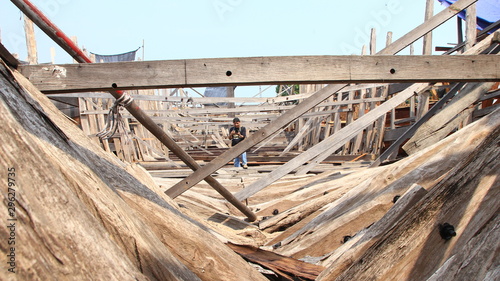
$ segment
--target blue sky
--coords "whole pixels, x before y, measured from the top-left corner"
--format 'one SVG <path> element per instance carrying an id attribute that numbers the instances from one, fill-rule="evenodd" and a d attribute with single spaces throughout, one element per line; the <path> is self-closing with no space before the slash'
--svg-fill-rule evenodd
<path id="1" fill-rule="evenodd" d="M 370 0 L 348 1 L 319 0 L 301 1 L 227 0 L 193 0 L 189 1 L 171 0 L 120 1 L 116 0 L 99 1 L 91 0 L 32 0 L 67 36 L 77 36 L 79 45 L 91 52 L 106 55 L 126 52 L 141 47 L 145 43 L 145 48 L 138 51 L 137 55 L 147 60 L 159 60 L 230 57 L 277 56 L 332 55 L 360 54 L 363 43 L 368 45 L 370 29 L 374 27 L 377 32 L 377 51 L 385 46 L 386 32 L 393 31 L 393 42 L 424 21 L 425 0 Z M 18 9 L 9 0 L 0 0 L 0 34 L 2 42 L 10 52 L 19 54 L 20 59 L 27 59 L 22 18 Z M 56 47 L 56 63 L 71 63 L 71 58 L 40 30 L 36 28 L 39 62 L 50 62 L 50 47 Z M 454 17 L 447 23 L 439 27 L 434 34 L 433 46 L 445 46 L 456 41 L 456 21 Z M 421 39 L 414 44 L 416 54 L 421 54 L 422 44 Z M 435 1 L 434 6 L 435 14 L 445 8 Z M 410 54 L 407 49 L 400 54 Z M 237 87 L 236 96 L 241 91 Z"/>

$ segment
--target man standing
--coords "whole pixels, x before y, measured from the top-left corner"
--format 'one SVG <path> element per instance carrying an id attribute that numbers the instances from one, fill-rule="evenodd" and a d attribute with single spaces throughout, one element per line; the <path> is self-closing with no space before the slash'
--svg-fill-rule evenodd
<path id="1" fill-rule="evenodd" d="M 230 131 L 229 138 L 231 141 L 232 146 L 234 146 L 246 138 L 246 128 L 241 126 L 241 123 L 239 118 L 234 118 L 233 121 L 233 126 L 228 130 Z M 234 166 L 236 167 L 240 167 L 240 156 L 241 158 L 241 164 L 244 169 L 248 169 L 247 162 L 247 156 L 245 151 L 241 155 L 237 156 L 234 160 Z"/>

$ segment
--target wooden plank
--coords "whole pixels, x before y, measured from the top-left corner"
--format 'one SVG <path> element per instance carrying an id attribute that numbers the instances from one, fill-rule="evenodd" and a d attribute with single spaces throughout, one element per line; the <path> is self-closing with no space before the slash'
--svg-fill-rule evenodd
<path id="1" fill-rule="evenodd" d="M 352 153 L 354 153 L 356 154 L 360 152 L 363 136 L 363 131 L 360 131 L 354 140 L 353 149 Z M 358 118 L 362 117 L 365 113 L 366 105 L 366 103 L 361 103 L 359 106 L 359 110 L 357 118 Z M 360 93 L 360 99 L 363 100 L 366 93 L 366 90 L 361 90 Z"/>
<path id="2" fill-rule="evenodd" d="M 500 102 L 499 104 L 495 104 L 491 106 L 482 109 L 478 109 L 473 112 L 473 119 L 476 119 L 484 116 L 488 114 L 489 114 L 495 110 L 500 107 Z"/>
<path id="3" fill-rule="evenodd" d="M 408 82 L 473 81 L 491 81 L 500 79 L 500 75 L 497 71 L 500 59 L 478 56 L 312 56 L 310 57 L 264 57 L 201 59 L 178 61 L 144 61 L 86 64 L 34 65 L 19 66 L 21 72 L 32 81 L 35 86 L 45 93 L 56 93 L 112 90 L 112 85 L 116 84 L 119 90 L 158 88 L 223 86 L 315 83 L 337 83 Z M 454 72 L 446 71 L 453 68 Z M 230 71 L 231 76 L 225 75 Z"/>
<path id="4" fill-rule="evenodd" d="M 97 127 L 99 131 L 93 132 L 91 133 L 96 134 L 105 128 L 106 124 L 106 120 L 105 119 L 104 114 L 100 114 L 98 115 L 97 116 Z M 111 150 L 109 146 L 109 141 L 106 139 L 102 139 L 104 140 L 101 140 L 102 145 L 105 151 L 111 152 Z M 103 100 L 99 100 L 98 103 L 98 105 L 102 108 L 103 104 Z"/>
<path id="5" fill-rule="evenodd" d="M 430 32 L 423 36 L 423 55 L 432 55 L 432 32 Z M 434 0 L 426 0 L 425 21 L 426 21 L 432 17 L 434 13 Z"/>
<path id="6" fill-rule="evenodd" d="M 323 266 L 316 265 L 285 256 L 251 246 L 245 245 L 237 245 L 230 242 L 226 244 L 234 251 L 250 262 L 256 263 L 272 270 L 286 280 L 298 280 L 295 278 L 300 278 L 300 280 L 315 280 L 318 275 L 325 269 Z"/>
<path id="7" fill-rule="evenodd" d="M 400 218 L 407 214 L 410 209 L 421 199 L 427 194 L 427 191 L 422 187 L 414 183 L 395 203 L 387 212 L 383 217 L 368 228 L 357 233 L 349 242 L 352 246 L 341 254 L 340 251 L 335 251 L 333 255 L 326 260 L 327 264 L 334 264 L 334 266 L 329 266 L 327 270 L 321 274 L 324 276 L 327 275 L 340 274 L 339 272 L 346 269 L 348 267 L 371 246 L 379 240 L 382 233 L 396 224 Z"/>
<path id="8" fill-rule="evenodd" d="M 416 118 L 417 120 L 421 118 L 428 111 L 430 103 L 430 92 L 428 91 L 423 91 L 418 97 L 418 104 Z"/>
<path id="9" fill-rule="evenodd" d="M 280 155 L 281 156 L 282 156 L 288 152 L 299 142 L 300 142 L 310 127 L 313 120 L 311 117 L 299 130 L 297 134 L 295 136 L 290 142 L 286 148 L 284 149 Z"/>
<path id="10" fill-rule="evenodd" d="M 89 123 L 89 115 L 84 114 L 80 114 L 80 121 L 81 127 L 86 136 L 90 137 L 92 134 Z M 87 109 L 87 105 L 84 98 L 80 98 L 78 99 L 80 112 L 84 111 Z"/>
<path id="11" fill-rule="evenodd" d="M 271 123 L 254 134 L 236 146 L 230 149 L 206 165 L 197 170 L 191 175 L 178 183 L 169 189 L 170 194 L 176 194 L 172 197 L 178 196 L 230 161 L 238 155 L 264 140 L 274 133 L 278 130 L 288 125 L 309 110 L 333 94 L 343 89 L 346 85 L 337 85 L 333 84 L 325 87 L 297 105 L 293 109 L 286 112 Z M 377 54 L 395 54 L 425 34 L 443 23 L 477 0 L 459 0 L 454 4 L 445 9 L 392 44 Z"/>
<path id="12" fill-rule="evenodd" d="M 446 136 L 446 135 L 437 132 L 447 123 L 463 110 L 476 101 L 486 92 L 492 87 L 494 83 L 489 82 L 487 83 L 473 83 L 469 84 L 456 95 L 445 108 L 431 118 L 417 130 L 415 134 L 406 143 L 403 148 L 408 154 L 412 154 L 438 141 Z"/>
<path id="13" fill-rule="evenodd" d="M 230 103 L 259 103 L 276 104 L 291 101 L 297 101 L 305 99 L 311 96 L 312 92 L 308 94 L 300 94 L 289 96 L 267 97 L 232 97 L 234 98 L 224 97 L 211 98 L 209 97 L 191 97 L 193 104 L 211 104 L 219 102 Z M 136 100 L 160 101 L 166 104 L 182 102 L 185 98 L 184 97 L 170 96 L 164 94 L 151 96 L 151 95 L 136 94 L 130 93 L 128 94 Z M 83 93 L 67 93 L 47 94 L 47 96 L 51 98 L 55 97 L 76 98 L 101 98 L 114 99 L 109 93 L 103 92 L 85 92 Z M 375 87 L 381 87 L 387 84 L 381 84 L 379 83 L 373 84 L 364 84 L 350 85 L 343 90 L 348 91 L 352 91 Z M 395 89 L 393 90 L 397 92 L 401 90 Z M 399 84 L 393 84 L 394 87 Z"/>
<path id="14" fill-rule="evenodd" d="M 6 49 L 4 45 L 0 42 L 0 58 L 5 61 L 5 63 L 11 67 L 16 68 L 18 67 L 19 63 L 19 61 Z"/>

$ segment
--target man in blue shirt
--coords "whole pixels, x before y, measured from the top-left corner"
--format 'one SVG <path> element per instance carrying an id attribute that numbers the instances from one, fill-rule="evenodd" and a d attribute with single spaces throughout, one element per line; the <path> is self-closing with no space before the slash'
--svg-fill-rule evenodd
<path id="1" fill-rule="evenodd" d="M 246 133 L 246 128 L 241 126 L 241 123 L 239 118 L 234 118 L 233 121 L 233 126 L 228 130 L 230 131 L 229 138 L 231 141 L 232 146 L 234 146 L 246 138 L 247 132 Z M 241 155 L 237 156 L 234 160 L 234 165 L 235 167 L 242 167 L 246 170 L 248 168 L 247 163 L 247 156 L 245 151 Z M 240 156 L 241 158 L 241 166 L 240 165 Z"/>

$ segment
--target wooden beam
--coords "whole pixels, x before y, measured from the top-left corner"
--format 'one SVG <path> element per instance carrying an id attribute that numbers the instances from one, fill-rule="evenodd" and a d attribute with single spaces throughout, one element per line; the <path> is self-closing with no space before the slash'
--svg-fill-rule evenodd
<path id="1" fill-rule="evenodd" d="M 303 174 L 310 170 L 322 161 L 372 123 L 392 108 L 396 107 L 414 94 L 414 92 L 418 92 L 427 87 L 427 84 L 416 84 L 402 92 L 383 104 L 367 113 L 352 123 L 341 129 L 335 134 L 327 138 L 318 144 L 310 148 L 293 159 L 262 178 L 254 182 L 244 189 L 236 193 L 235 196 L 238 200 L 244 200 L 290 172 L 300 167 L 297 172 L 298 175 Z M 306 166 L 301 166 L 312 158 L 316 158 Z"/>
<path id="2" fill-rule="evenodd" d="M 0 57 L 5 63 L 11 67 L 16 68 L 18 68 L 19 64 L 19 61 L 6 49 L 4 45 L 0 42 Z"/>
<path id="3" fill-rule="evenodd" d="M 246 245 L 239 245 L 228 242 L 226 245 L 245 259 L 249 261 L 263 266 L 270 269 L 281 277 L 281 280 L 315 280 L 316 278 L 325 268 L 321 266 L 309 263 L 289 257 L 281 255 L 255 247 Z"/>
<path id="4" fill-rule="evenodd" d="M 423 38 L 423 55 L 432 55 L 432 32 L 428 32 Z M 434 12 L 434 0 L 426 0 L 425 20 L 427 21 L 429 19 L 433 16 Z"/>
<path id="5" fill-rule="evenodd" d="M 418 128 L 414 135 L 407 141 L 403 148 L 409 155 L 413 154 L 418 151 L 433 144 L 446 137 L 448 131 L 442 130 L 446 124 L 456 117 L 459 113 L 481 98 L 481 96 L 489 90 L 495 83 L 470 83 L 456 95 L 444 109 L 443 109 Z"/>
<path id="6" fill-rule="evenodd" d="M 305 99 L 313 95 L 311 94 L 300 94 L 288 96 L 266 97 L 207 97 L 191 97 L 192 103 L 195 104 L 210 104 L 219 102 L 230 103 L 262 103 L 273 104 Z M 114 99 L 109 93 L 103 92 L 82 92 L 78 93 L 68 93 L 46 94 L 50 98 L 56 97 L 75 98 L 97 98 Z M 129 94 L 134 100 L 155 101 L 170 102 L 174 103 L 186 101 L 186 97 L 158 95 Z M 344 92 L 355 91 L 369 88 L 386 86 L 386 83 L 378 83 L 376 84 L 362 84 L 352 85 L 344 88 Z M 392 94 L 399 92 L 408 87 L 411 84 L 392 84 L 389 85 Z"/>
<path id="7" fill-rule="evenodd" d="M 315 56 L 230 58 L 126 62 L 85 64 L 33 65 L 20 66 L 20 71 L 39 89 L 45 93 L 104 91 L 113 90 L 112 85 L 121 90 L 156 88 L 193 87 L 246 85 L 332 83 L 413 82 L 472 81 L 500 81 L 499 65 L 500 59 L 481 56 L 354 56 Z"/>
<path id="8" fill-rule="evenodd" d="M 343 89 L 346 85 L 337 85 L 333 84 L 325 87 L 318 91 L 313 95 L 279 117 L 276 120 L 219 156 L 215 159 L 169 189 L 165 192 L 172 197 L 176 197 L 196 184 L 230 161 L 236 156 L 249 149 L 264 140 L 268 137 L 295 120 L 309 110 L 333 94 Z M 377 54 L 395 54 L 404 48 L 461 11 L 478 0 L 460 0 L 442 11 L 395 42 Z"/>

